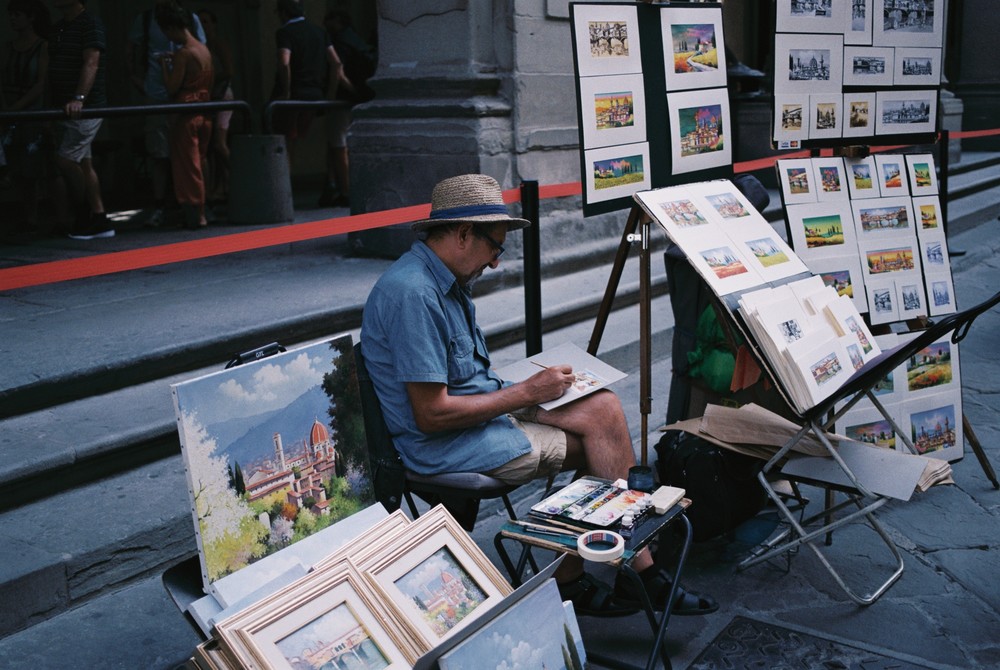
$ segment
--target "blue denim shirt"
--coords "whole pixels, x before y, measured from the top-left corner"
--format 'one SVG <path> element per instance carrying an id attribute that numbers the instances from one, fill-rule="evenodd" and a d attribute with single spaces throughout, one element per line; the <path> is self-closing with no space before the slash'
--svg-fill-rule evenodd
<path id="1" fill-rule="evenodd" d="M 370 293 L 364 311 L 361 335 L 362 350 L 390 432 L 407 468 L 420 474 L 435 474 L 447 472 L 486 472 L 530 451 L 528 440 L 505 415 L 466 429 L 424 433 L 418 429 L 405 387 L 407 382 L 429 382 L 446 384 L 450 395 L 472 395 L 498 390 L 504 384 L 490 368 L 489 355 L 483 334 L 475 320 L 475 308 L 468 290 L 459 286 L 454 275 L 425 243 L 418 241 L 383 274 Z"/>

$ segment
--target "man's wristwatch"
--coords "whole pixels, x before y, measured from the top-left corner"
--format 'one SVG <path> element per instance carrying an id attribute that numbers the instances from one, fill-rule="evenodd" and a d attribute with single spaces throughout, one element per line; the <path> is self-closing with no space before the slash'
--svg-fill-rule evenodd
<path id="1" fill-rule="evenodd" d="M 86 98 L 86 96 L 81 94 L 76 94 L 72 97 L 75 101 L 84 102 Z"/>

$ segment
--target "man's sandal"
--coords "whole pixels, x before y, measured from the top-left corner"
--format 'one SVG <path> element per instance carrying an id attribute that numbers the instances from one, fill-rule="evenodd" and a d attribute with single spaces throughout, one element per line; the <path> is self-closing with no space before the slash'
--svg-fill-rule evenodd
<path id="1" fill-rule="evenodd" d="M 599 580 L 587 573 L 583 573 L 578 577 L 568 582 L 558 584 L 561 599 L 572 601 L 576 615 L 581 616 L 608 617 L 618 617 L 632 615 L 638 611 L 640 607 L 627 605 L 617 602 L 611 586 Z"/>
<path id="2" fill-rule="evenodd" d="M 719 604 L 712 597 L 695 593 L 678 586 L 671 613 L 678 616 L 708 615 L 718 610 Z M 663 611 L 673 582 L 667 572 L 654 566 L 639 573 L 654 610 Z M 633 582 L 619 574 L 615 583 L 615 600 L 619 605 L 641 607 L 639 595 L 635 593 Z"/>

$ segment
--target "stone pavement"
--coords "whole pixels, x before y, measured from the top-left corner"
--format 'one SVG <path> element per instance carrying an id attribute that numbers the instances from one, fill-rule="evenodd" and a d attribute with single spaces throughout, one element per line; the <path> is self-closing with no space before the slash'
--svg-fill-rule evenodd
<path id="1" fill-rule="evenodd" d="M 152 361 L 159 367 L 142 402 L 83 396 L 70 419 L 39 410 L 4 425 L 2 475 L 25 465 L 8 448 L 24 435 L 37 461 L 81 458 L 90 433 L 113 433 L 124 440 L 148 414 L 155 417 L 158 431 L 173 421 L 165 384 L 171 374 L 187 379 L 197 371 L 171 372 L 171 360 L 187 351 L 211 351 L 199 345 L 215 330 L 258 336 L 283 330 L 307 340 L 316 320 L 339 328 L 386 261 L 349 258 L 342 238 L 157 269 L 66 284 L 55 288 L 8 292 L 1 295 L 0 348 L 5 360 L 4 390 L 64 374 L 64 383 L 89 379 L 94 368 L 127 375 L 113 366 L 121 357 Z M 969 668 L 1000 667 L 1000 587 L 995 586 L 1000 540 L 1000 492 L 994 490 L 969 452 L 955 467 L 955 486 L 938 487 L 905 503 L 891 503 L 878 513 L 905 554 L 906 572 L 884 597 L 871 607 L 859 608 L 845 597 L 809 551 L 798 553 L 790 565 L 760 565 L 739 573 L 734 569 L 748 547 L 738 541 L 695 545 L 684 583 L 719 599 L 720 611 L 705 617 L 673 618 L 666 642 L 675 668 L 686 668 L 734 616 L 742 615 L 899 658 L 901 667 Z M 160 586 L 160 570 L 115 587 L 113 583 L 69 610 L 0 640 L 0 668 L 104 667 L 109 668 L 171 668 L 183 660 L 198 639 Z M 965 411 L 996 468 L 1000 465 L 998 407 L 1000 368 L 995 353 L 1000 314 L 996 309 L 977 320 L 961 349 Z M 124 483 L 91 497 L 85 509 L 22 508 L 21 520 L 6 514 L 1 531 L 4 563 L 28 567 L 61 544 L 32 538 L 30 523 L 46 529 L 48 517 L 79 515 L 80 525 L 102 519 L 106 525 L 125 525 L 131 516 L 165 514 L 161 509 L 115 505 L 115 499 L 132 501 Z M 967 307 L 991 295 L 997 288 L 1000 240 L 995 208 L 980 206 L 977 216 L 965 219 L 952 244 L 969 252 L 953 262 L 958 305 Z M 634 663 L 644 662 L 650 635 L 639 615 L 621 620 L 580 619 L 588 645 Z M 863 584 L 888 566 L 869 530 L 853 525 L 836 533 L 829 555 Z M 545 302 L 571 309 L 574 297 L 602 290 L 608 271 L 596 264 L 589 273 L 573 274 L 564 286 L 546 282 Z M 625 308 L 607 333 L 605 348 L 620 366 L 634 373 L 635 309 Z M 518 291 L 497 291 L 483 297 L 489 307 L 479 309 L 495 334 L 520 309 Z M 654 411 L 649 428 L 656 429 L 665 406 L 669 362 L 663 346 L 654 346 Z M 50 254 L 55 246 L 67 257 L 81 253 L 79 243 L 52 240 L 47 251 L 32 247 L 2 249 L 7 262 Z M 634 440 L 638 441 L 638 374 L 616 387 L 627 407 Z M 488 553 L 502 517 L 485 509 L 473 536 Z M 177 478 L 177 458 L 153 463 L 143 474 L 151 480 Z M 585 324 L 545 335 L 548 343 L 570 338 L 585 346 L 589 330 Z M 668 333 L 665 302 L 654 304 L 654 332 Z M 94 581 L 130 557 L 118 555 L 88 576 Z M 322 303 L 343 302 L 310 321 L 298 317 Z M 500 361 L 521 355 L 517 340 L 496 352 Z M 18 592 L 0 590 L 4 610 L 17 607 Z M 63 551 L 73 554 L 88 538 L 72 536 Z M 206 356 L 203 369 L 217 369 L 224 355 Z M 527 486 L 518 508 L 524 510 L 533 499 Z M 151 231 L 171 241 L 187 233 Z M 185 505 L 183 488 L 170 504 Z M 654 279 L 661 280 L 662 264 L 654 263 Z M 90 249 L 118 248 L 93 241 Z M 46 356 L 32 355 L 32 344 L 44 350 Z M 637 275 L 631 263 L 623 281 Z M 130 236 L 124 234 L 113 243 L 125 245 Z M 40 579 L 33 589 L 53 588 Z M 817 504 L 819 491 L 806 493 Z"/>

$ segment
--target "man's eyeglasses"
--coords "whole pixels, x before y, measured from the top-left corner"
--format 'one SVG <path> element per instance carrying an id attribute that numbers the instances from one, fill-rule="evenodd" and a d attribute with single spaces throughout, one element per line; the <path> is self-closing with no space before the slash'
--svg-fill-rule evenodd
<path id="1" fill-rule="evenodd" d="M 472 229 L 473 234 L 489 243 L 489 245 L 494 249 L 494 255 L 493 259 L 497 260 L 502 257 L 505 251 L 504 246 L 474 225 Z"/>

